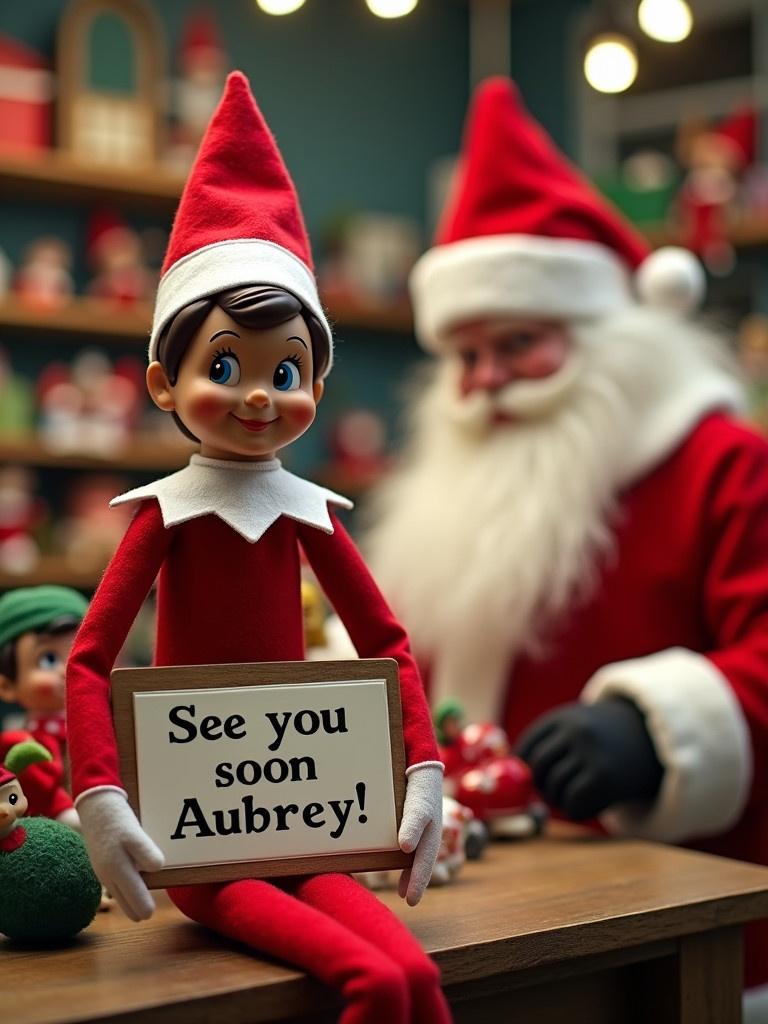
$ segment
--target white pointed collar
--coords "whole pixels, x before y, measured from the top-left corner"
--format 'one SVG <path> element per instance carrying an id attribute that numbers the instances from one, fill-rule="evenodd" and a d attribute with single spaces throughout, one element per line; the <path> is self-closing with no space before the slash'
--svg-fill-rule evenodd
<path id="1" fill-rule="evenodd" d="M 348 509 L 354 506 L 350 500 L 328 489 L 296 476 L 284 469 L 278 459 L 262 462 L 245 462 L 215 459 L 193 454 L 188 466 L 173 474 L 115 497 L 109 504 L 114 506 L 153 497 L 158 500 L 165 527 L 169 527 L 209 514 L 216 515 L 250 542 L 257 542 L 281 514 L 330 534 L 334 531 L 327 505 L 332 504 Z"/>

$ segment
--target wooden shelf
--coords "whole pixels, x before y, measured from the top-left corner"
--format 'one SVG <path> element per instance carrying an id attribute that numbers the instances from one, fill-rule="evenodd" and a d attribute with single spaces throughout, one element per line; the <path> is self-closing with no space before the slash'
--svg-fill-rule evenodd
<path id="1" fill-rule="evenodd" d="M 146 348 L 148 343 L 151 319 L 151 308 L 147 305 L 124 308 L 96 299 L 76 298 L 62 308 L 53 310 L 38 309 L 23 304 L 11 295 L 0 301 L 0 327 L 17 330 L 59 335 L 84 336 L 105 341 L 136 344 Z"/>
<path id="2" fill-rule="evenodd" d="M 733 221 L 727 233 L 728 239 L 735 248 L 745 248 L 763 245 L 768 245 L 768 214 L 764 213 L 750 215 L 744 215 Z M 668 245 L 681 245 L 680 233 L 672 226 L 663 224 L 638 225 L 640 231 L 653 247 L 657 248 Z"/>
<path id="3" fill-rule="evenodd" d="M 44 150 L 35 158 L 0 152 L 0 185 L 3 193 L 29 196 L 55 203 L 73 200 L 90 203 L 95 200 L 172 211 L 179 199 L 185 178 L 160 166 L 141 166 L 124 170 L 82 163 L 56 150 Z"/>
<path id="4" fill-rule="evenodd" d="M 97 570 L 92 568 L 81 570 L 71 564 L 67 558 L 61 555 L 43 555 L 34 568 L 27 572 L 18 574 L 0 570 L 0 591 L 20 587 L 53 584 L 87 590 L 94 590 L 99 582 L 104 566 Z"/>
<path id="5" fill-rule="evenodd" d="M 148 345 L 152 313 L 150 305 L 123 308 L 95 299 L 79 297 L 57 310 L 35 309 L 21 303 L 11 295 L 0 301 L 0 328 L 79 339 L 86 338 L 113 344 L 129 344 L 144 348 Z M 404 303 L 394 306 L 370 302 L 339 301 L 329 304 L 328 313 L 331 322 L 341 328 L 352 328 L 399 333 L 411 333 L 413 329 L 410 308 Z"/>
<path id="6" fill-rule="evenodd" d="M 12 463 L 38 467 L 57 467 L 67 469 L 92 469 L 122 472 L 138 471 L 173 470 L 181 468 L 185 465 L 194 449 L 191 445 L 161 441 L 151 438 L 137 438 L 124 448 L 112 454 L 104 456 L 88 452 L 60 452 L 49 449 L 38 438 L 20 439 L 0 439 L 0 463 Z"/>

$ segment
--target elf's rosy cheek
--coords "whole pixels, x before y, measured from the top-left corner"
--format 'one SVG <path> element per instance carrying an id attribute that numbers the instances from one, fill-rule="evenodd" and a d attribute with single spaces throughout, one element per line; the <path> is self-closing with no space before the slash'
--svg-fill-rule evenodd
<path id="1" fill-rule="evenodd" d="M 230 390 L 219 387 L 204 387 L 190 394 L 187 406 L 187 412 L 190 417 L 202 422 L 211 422 L 219 419 L 227 414 L 232 407 L 233 401 L 233 396 Z"/>

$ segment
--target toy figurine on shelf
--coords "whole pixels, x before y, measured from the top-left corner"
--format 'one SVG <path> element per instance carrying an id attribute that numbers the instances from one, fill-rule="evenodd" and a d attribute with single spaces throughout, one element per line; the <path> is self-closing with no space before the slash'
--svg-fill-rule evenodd
<path id="1" fill-rule="evenodd" d="M 14 278 L 13 288 L 20 301 L 25 305 L 41 311 L 51 311 L 60 309 L 68 304 L 72 299 L 74 288 L 71 272 L 72 256 L 70 247 L 62 240 L 53 236 L 46 236 L 34 240 L 25 248 L 23 261 Z"/>
<path id="2" fill-rule="evenodd" d="M 57 524 L 56 531 L 57 549 L 62 551 L 67 562 L 72 568 L 84 572 L 101 572 L 114 552 L 130 520 L 130 511 L 126 509 L 123 516 L 115 513 L 120 511 L 109 508 L 110 498 L 125 484 L 120 478 L 110 475 L 88 474 L 77 477 L 67 495 L 64 514 Z"/>
<path id="3" fill-rule="evenodd" d="M 25 378 L 14 374 L 7 351 L 0 346 L 0 438 L 6 440 L 12 437 L 26 437 L 32 432 L 34 419 L 34 404 L 31 385 Z M 0 253 L 0 264 L 3 259 Z"/>
<path id="4" fill-rule="evenodd" d="M 44 766 L 52 755 L 40 744 L 28 740 L 16 744 L 9 750 L 0 766 L 0 932 L 13 940 L 29 944 L 48 944 L 67 941 L 90 924 L 96 914 L 101 898 L 101 888 L 90 864 L 82 838 L 70 828 L 44 817 L 25 817 L 30 805 L 25 793 L 29 773 Z"/>
<path id="5" fill-rule="evenodd" d="M 79 819 L 65 783 L 67 739 L 65 712 L 65 667 L 75 636 L 87 608 L 87 600 L 78 591 L 58 586 L 44 585 L 10 590 L 0 598 L 0 701 L 19 705 L 27 716 L 20 728 L 0 733 L 0 759 L 18 742 L 34 739 L 48 751 L 48 761 L 28 770 L 26 784 L 30 815 L 50 817 L 75 828 L 79 828 Z"/>
<path id="6" fill-rule="evenodd" d="M 755 159 L 757 122 L 756 111 L 750 107 L 743 107 L 718 126 L 690 126 L 683 132 L 678 148 L 687 173 L 677 200 L 677 212 L 681 223 L 683 243 L 700 257 L 711 273 L 723 275 L 730 271 L 735 260 L 733 247 L 727 236 L 729 223 L 738 198 L 739 184 Z"/>
<path id="7" fill-rule="evenodd" d="M 332 461 L 328 469 L 331 479 L 349 482 L 349 486 L 357 489 L 369 487 L 391 464 L 386 452 L 386 428 L 382 417 L 369 408 L 356 408 L 345 411 L 334 423 L 331 439 Z"/>
<path id="8" fill-rule="evenodd" d="M 120 777 L 110 705 L 110 672 L 127 633 L 158 573 L 155 663 L 161 666 L 303 659 L 299 544 L 362 657 L 391 657 L 399 663 L 407 787 L 398 842 L 415 859 L 402 877 L 400 891 L 410 904 L 417 904 L 429 879 L 440 842 L 442 773 L 423 689 L 403 630 L 393 617 L 332 507 L 351 505 L 345 498 L 284 471 L 276 454 L 310 428 L 332 363 L 332 336 L 318 296 L 306 233 L 292 182 L 242 73 L 233 73 L 209 127 L 181 199 L 159 287 L 150 347 L 147 382 L 152 400 L 201 446 L 186 469 L 114 499 L 137 510 L 89 608 L 70 657 L 66 681 L 73 787 L 90 855 L 98 874 L 133 920 L 149 917 L 154 905 L 140 872 L 161 869 L 164 858 L 129 807 Z M 348 875 L 320 874 L 272 881 L 255 879 L 171 887 L 168 895 L 186 915 L 215 931 L 308 970 L 344 995 L 343 1024 L 388 1021 L 450 1021 L 435 966 L 397 918 Z"/>
<path id="9" fill-rule="evenodd" d="M 94 273 L 87 289 L 89 295 L 123 307 L 131 307 L 148 300 L 152 293 L 155 282 L 143 259 L 142 242 L 138 233 L 130 228 L 117 213 L 111 210 L 98 210 L 92 216 L 89 223 L 87 252 L 89 263 Z"/>
<path id="10" fill-rule="evenodd" d="M 31 571 L 39 561 L 40 550 L 36 535 L 46 519 L 47 512 L 45 504 L 36 493 L 36 480 L 33 472 L 25 466 L 8 465 L 0 468 L 0 569 L 10 574 L 20 575 Z"/>
<path id="11" fill-rule="evenodd" d="M 178 77 L 173 84 L 173 126 L 171 132 L 172 141 L 167 162 L 185 172 L 192 162 L 207 125 L 219 100 L 226 75 L 228 59 L 220 39 L 213 11 L 203 8 L 192 12 L 185 22 L 180 50 L 178 56 Z"/>
<path id="12" fill-rule="evenodd" d="M 460 704 L 448 698 L 438 706 L 435 713 L 435 721 L 442 759 L 445 765 L 445 791 L 462 805 L 469 808 L 477 821 L 483 824 L 492 838 L 517 838 L 540 834 L 547 817 L 546 810 L 535 794 L 532 774 L 525 762 L 512 754 L 506 735 L 500 727 L 491 723 L 464 724 L 464 714 Z"/>

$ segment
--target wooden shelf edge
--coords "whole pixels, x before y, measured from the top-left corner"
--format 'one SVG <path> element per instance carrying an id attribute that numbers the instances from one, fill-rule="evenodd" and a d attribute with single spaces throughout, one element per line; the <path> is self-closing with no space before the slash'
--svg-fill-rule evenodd
<path id="1" fill-rule="evenodd" d="M 734 220 L 727 232 L 727 239 L 735 248 L 746 248 L 768 244 L 768 213 L 757 213 L 752 215 L 744 215 Z M 635 226 L 654 249 L 664 246 L 677 246 L 682 245 L 681 234 L 673 226 L 664 224 L 640 224 Z"/>
<path id="2" fill-rule="evenodd" d="M 78 297 L 59 309 L 49 310 L 33 308 L 20 302 L 13 295 L 0 299 L 0 328 L 57 335 L 82 336 L 100 340 L 146 347 L 149 338 L 152 315 L 151 307 L 147 304 L 125 309 L 97 299 Z M 413 333 L 411 311 L 405 303 L 392 306 L 369 302 L 338 302 L 329 302 L 328 314 L 332 323 L 341 329 L 347 328 L 400 333 Z"/>
<path id="3" fill-rule="evenodd" d="M 41 557 L 33 568 L 23 573 L 16 573 L 0 570 L 0 590 L 8 590 L 20 587 L 53 584 L 85 590 L 94 590 L 99 582 L 105 566 L 95 569 L 80 570 L 71 564 L 68 559 L 60 555 L 46 555 Z"/>
<path id="4" fill-rule="evenodd" d="M 57 467 L 65 469 L 90 469 L 114 472 L 173 470 L 182 468 L 188 461 L 189 457 L 195 449 L 191 446 L 159 442 L 150 438 L 134 440 L 123 449 L 110 454 L 74 451 L 57 451 L 49 448 L 37 438 L 21 439 L 0 439 L 0 463 L 11 463 L 39 467 Z"/>
<path id="5" fill-rule="evenodd" d="M 0 178 L 5 192 L 34 196 L 52 202 L 69 199 L 92 203 L 96 195 L 101 200 L 108 200 L 146 207 L 161 207 L 170 211 L 179 200 L 185 179 L 160 165 L 142 165 L 126 170 L 102 165 L 83 164 L 65 153 L 52 149 L 40 151 L 39 156 L 31 157 L 0 150 Z"/>

